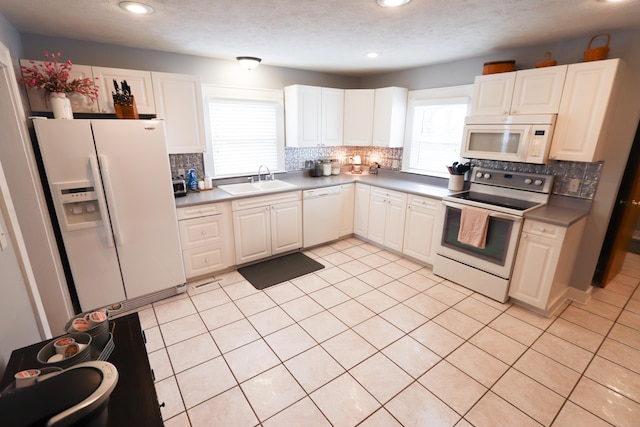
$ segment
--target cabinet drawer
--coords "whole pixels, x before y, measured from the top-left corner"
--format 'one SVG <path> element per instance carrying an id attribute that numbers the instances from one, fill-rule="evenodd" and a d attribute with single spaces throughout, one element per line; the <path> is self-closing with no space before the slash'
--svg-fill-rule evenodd
<path id="1" fill-rule="evenodd" d="M 221 214 L 217 216 L 205 217 L 179 221 L 179 225 L 182 247 L 183 250 L 192 248 L 201 247 L 207 245 L 221 245 L 223 237 L 224 218 Z"/>
<path id="2" fill-rule="evenodd" d="M 523 228 L 523 232 L 538 236 L 545 237 L 553 239 L 563 239 L 567 228 L 547 223 L 535 221 L 525 220 Z"/>
<path id="3" fill-rule="evenodd" d="M 177 216 L 178 220 L 194 218 L 213 215 L 217 215 L 222 213 L 226 210 L 223 208 L 229 203 L 214 203 L 210 204 L 207 204 L 190 207 L 178 208 L 177 211 Z"/>
<path id="4" fill-rule="evenodd" d="M 408 195 L 408 205 L 418 206 L 422 206 L 429 209 L 438 209 L 441 204 L 441 200 L 437 199 L 413 195 Z"/>
<path id="5" fill-rule="evenodd" d="M 371 196 L 376 197 L 383 198 L 392 201 L 406 202 L 407 198 L 407 194 L 391 190 L 380 188 L 375 187 L 371 187 Z"/>
<path id="6" fill-rule="evenodd" d="M 224 262 L 225 258 L 224 248 L 220 247 L 215 248 L 205 247 L 203 248 L 197 248 L 183 251 L 183 258 L 185 269 L 186 278 L 196 277 L 205 274 L 214 272 L 229 266 Z"/>
<path id="7" fill-rule="evenodd" d="M 267 206 L 280 203 L 292 202 L 301 200 L 301 191 L 290 191 L 292 192 L 287 192 L 262 196 L 258 196 L 235 200 L 233 200 L 231 205 L 232 211 L 235 211 L 253 208 Z"/>

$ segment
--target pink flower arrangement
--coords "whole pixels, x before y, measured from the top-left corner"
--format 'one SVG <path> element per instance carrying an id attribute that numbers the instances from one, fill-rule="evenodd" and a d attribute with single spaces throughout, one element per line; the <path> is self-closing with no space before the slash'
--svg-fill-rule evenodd
<path id="1" fill-rule="evenodd" d="M 21 66 L 24 84 L 29 88 L 43 89 L 45 91 L 44 96 L 47 97 L 52 93 L 77 93 L 88 97 L 93 101 L 97 100 L 99 88 L 91 78 L 68 80 L 70 71 L 73 63 L 69 60 L 59 64 L 58 59 L 62 53 L 52 53 L 44 52 L 45 57 L 50 58 L 52 61 L 46 61 L 41 64 L 37 64 L 33 61 L 29 62 L 34 65 L 29 67 Z"/>

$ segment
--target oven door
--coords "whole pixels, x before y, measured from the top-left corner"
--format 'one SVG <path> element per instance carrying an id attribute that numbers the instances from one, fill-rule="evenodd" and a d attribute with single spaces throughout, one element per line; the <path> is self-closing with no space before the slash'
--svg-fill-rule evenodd
<path id="1" fill-rule="evenodd" d="M 522 226 L 522 217 L 490 210 L 489 221 L 485 248 L 481 249 L 458 242 L 458 235 L 460 227 L 461 211 L 465 205 L 447 201 L 443 201 L 443 206 L 440 211 L 438 227 L 442 234 L 439 240 L 436 252 L 440 255 L 505 279 L 509 280 Z"/>

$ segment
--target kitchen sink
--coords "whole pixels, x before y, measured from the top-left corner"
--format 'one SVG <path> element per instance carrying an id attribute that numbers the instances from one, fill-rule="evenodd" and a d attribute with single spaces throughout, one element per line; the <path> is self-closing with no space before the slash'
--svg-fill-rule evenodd
<path id="1" fill-rule="evenodd" d="M 219 185 L 218 188 L 232 195 L 242 195 L 256 193 L 261 193 L 297 188 L 296 185 L 284 181 L 276 180 L 271 181 L 263 181 L 248 183 L 250 182 L 233 184 Z"/>

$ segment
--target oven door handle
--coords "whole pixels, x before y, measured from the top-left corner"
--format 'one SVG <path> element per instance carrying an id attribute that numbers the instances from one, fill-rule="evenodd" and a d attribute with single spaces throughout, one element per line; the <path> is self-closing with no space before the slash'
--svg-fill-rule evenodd
<path id="1" fill-rule="evenodd" d="M 489 210 L 485 208 L 485 210 L 489 211 L 489 216 L 494 218 L 503 219 L 511 221 L 518 222 L 518 223 L 522 221 L 522 217 Z M 454 203 L 442 200 L 443 205 L 454 208 L 461 209 L 465 207 L 474 207 L 478 209 L 482 209 L 484 208 Z"/>

